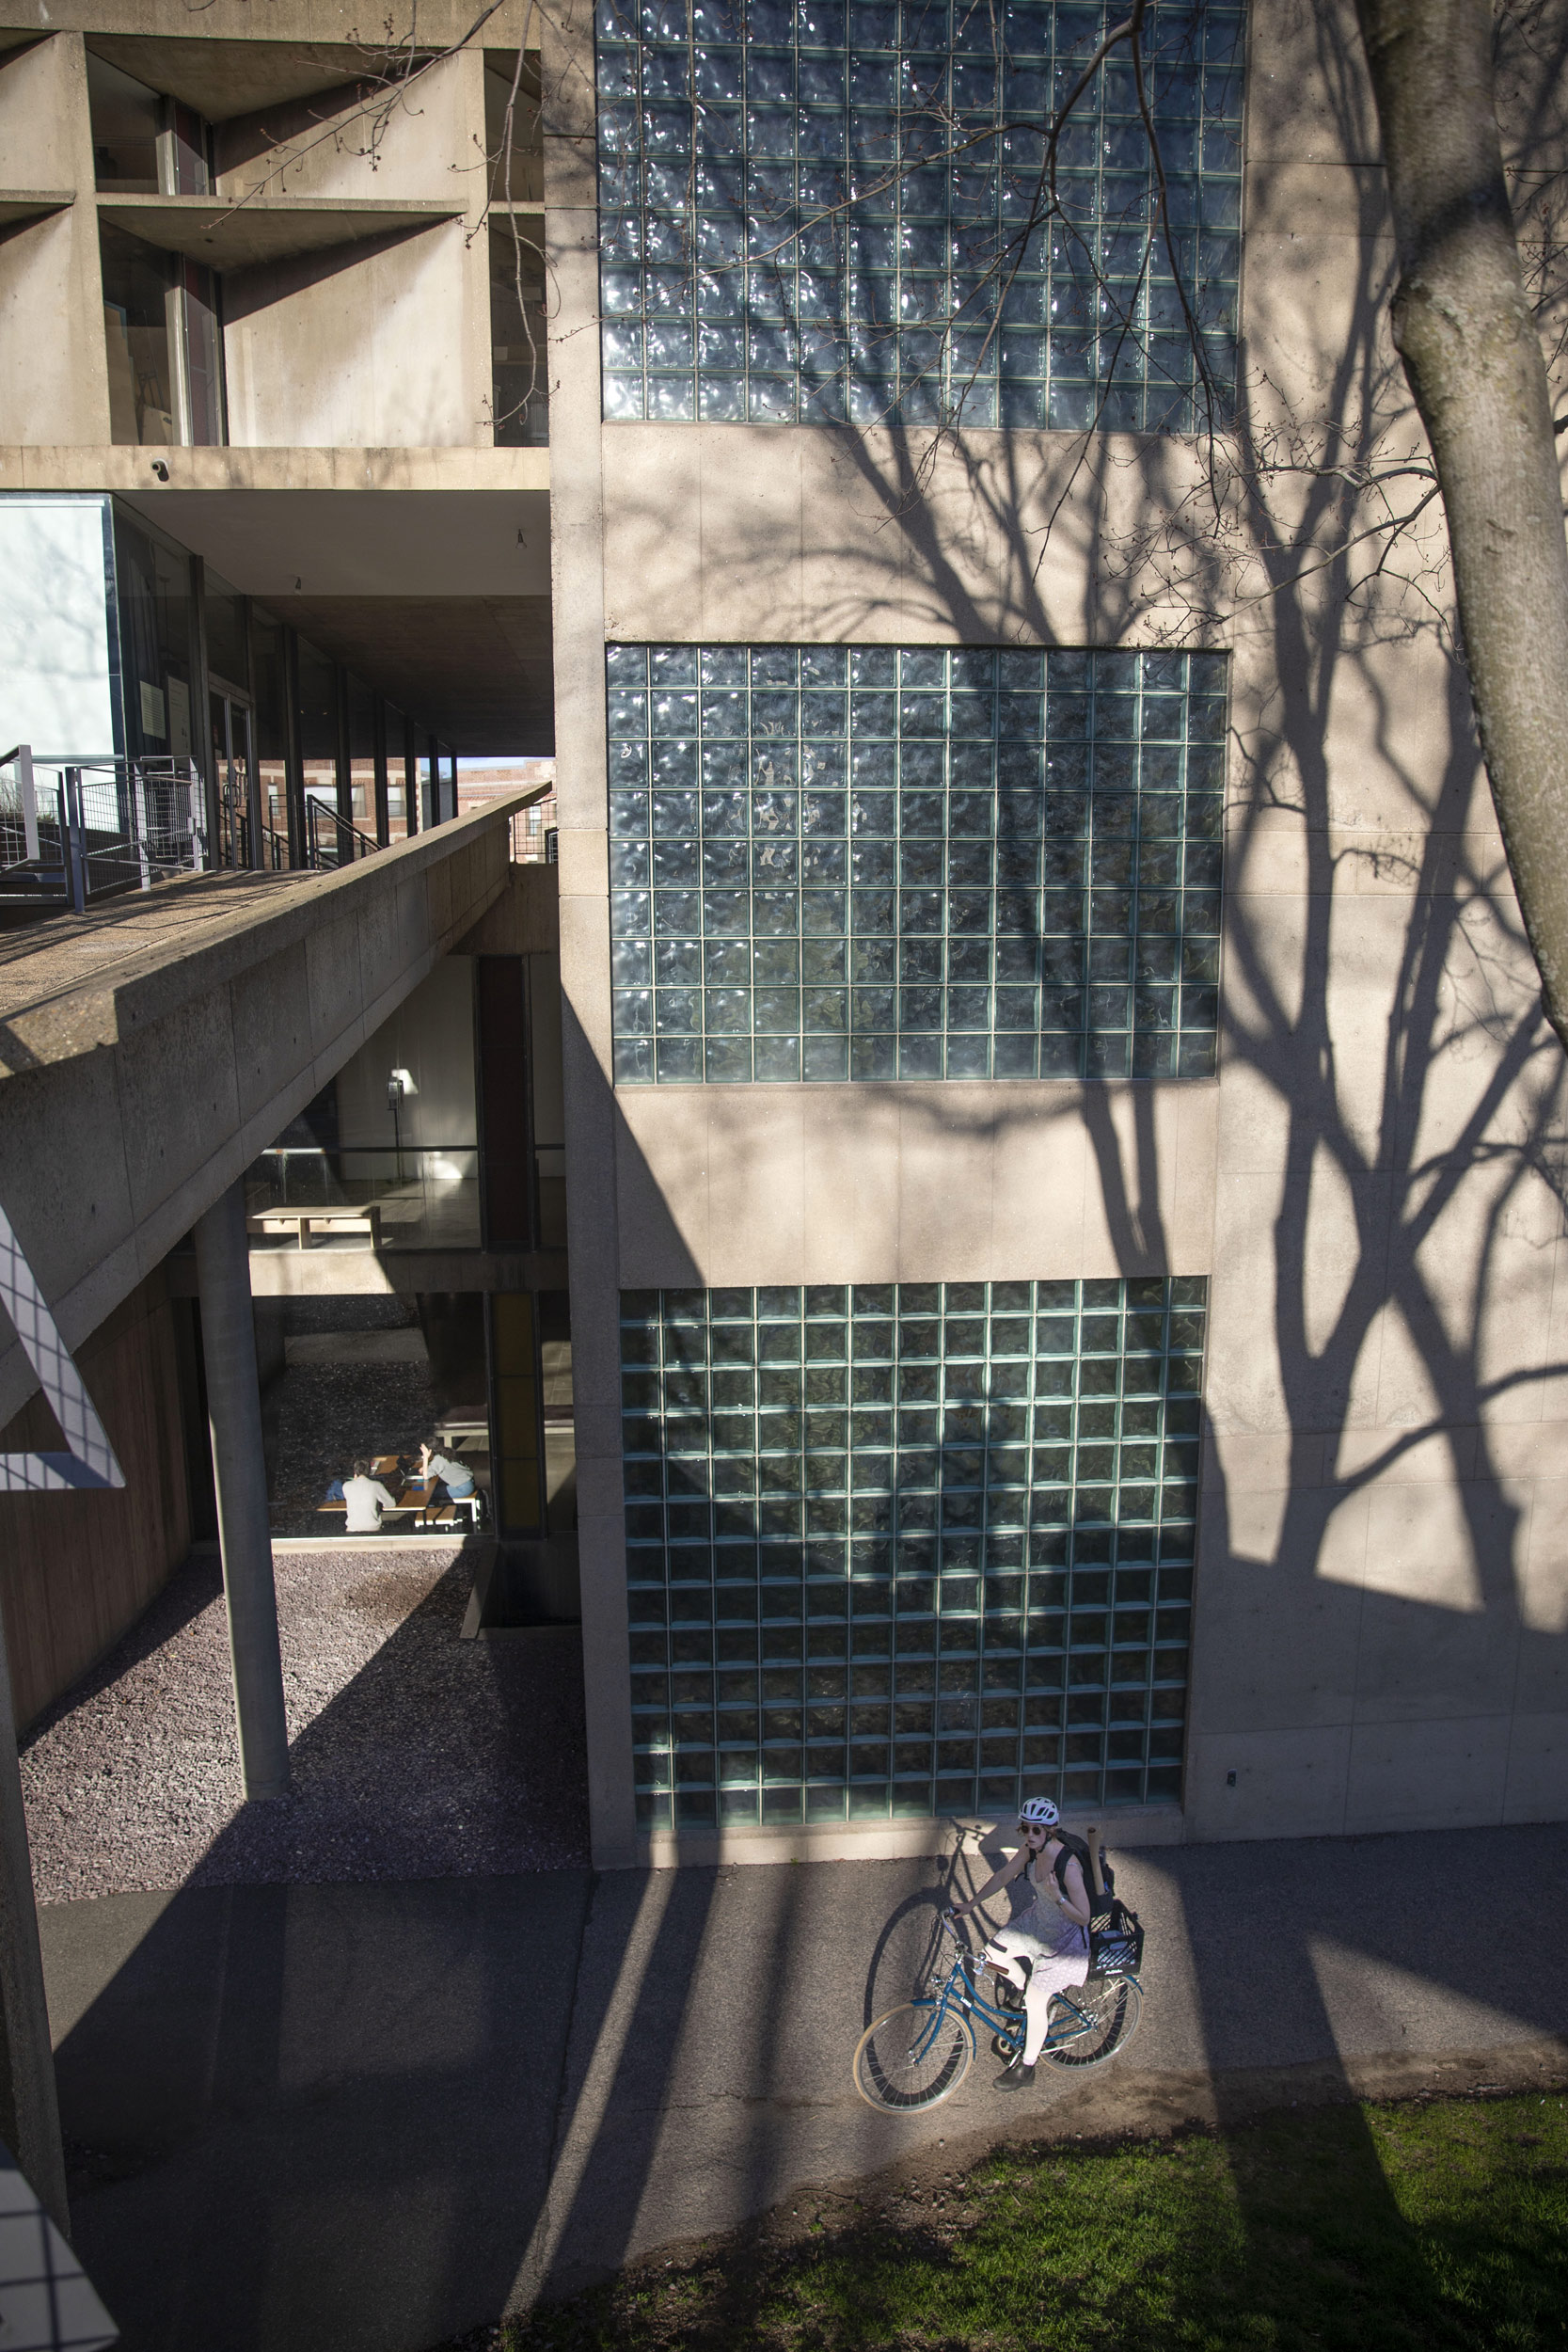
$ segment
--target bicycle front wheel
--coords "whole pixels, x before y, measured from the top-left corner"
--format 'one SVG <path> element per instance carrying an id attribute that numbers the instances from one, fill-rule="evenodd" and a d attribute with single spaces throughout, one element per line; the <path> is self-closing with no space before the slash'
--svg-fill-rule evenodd
<path id="1" fill-rule="evenodd" d="M 858 2092 L 870 2106 L 886 2111 L 904 2112 L 927 2109 L 950 2097 L 966 2076 L 974 2053 L 973 2040 L 964 2019 L 933 2000 L 907 2002 L 876 2022 L 863 2033 L 853 2057 L 853 2079 Z"/>
<path id="2" fill-rule="evenodd" d="M 1094 1979 L 1066 1994 L 1058 1994 L 1052 2003 L 1046 2042 L 1040 2054 L 1054 2065 L 1072 2068 L 1096 2065 L 1122 2053 L 1135 2034 L 1141 2018 L 1141 1991 L 1132 1979 Z"/>

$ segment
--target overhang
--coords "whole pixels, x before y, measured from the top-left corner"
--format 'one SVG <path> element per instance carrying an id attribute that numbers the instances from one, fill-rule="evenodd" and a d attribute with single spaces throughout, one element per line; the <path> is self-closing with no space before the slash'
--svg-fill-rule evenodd
<path id="1" fill-rule="evenodd" d="M 169 488 L 135 491 L 126 502 L 206 560 L 230 585 L 259 599 L 399 707 L 407 709 L 463 755 L 498 756 L 547 755 L 554 749 L 549 514 L 547 490 Z"/>
<path id="2" fill-rule="evenodd" d="M 222 272 L 390 236 L 412 233 L 464 216 L 462 204 L 334 199 L 327 203 L 305 198 L 246 198 L 231 200 L 211 196 L 140 195 L 98 199 L 99 218 L 166 250 L 178 252 Z"/>

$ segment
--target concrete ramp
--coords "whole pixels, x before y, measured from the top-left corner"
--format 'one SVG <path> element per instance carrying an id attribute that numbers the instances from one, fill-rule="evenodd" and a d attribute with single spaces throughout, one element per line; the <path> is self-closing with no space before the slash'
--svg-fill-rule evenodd
<path id="1" fill-rule="evenodd" d="M 522 795 L 438 827 L 334 873 L 202 875 L 9 936 L 0 949 L 0 1197 L 70 1347 L 101 1324 L 501 894 L 509 866 L 511 817 Z M 39 1383 L 10 1333 L 0 1358 L 0 1424 L 15 1413 Z"/>

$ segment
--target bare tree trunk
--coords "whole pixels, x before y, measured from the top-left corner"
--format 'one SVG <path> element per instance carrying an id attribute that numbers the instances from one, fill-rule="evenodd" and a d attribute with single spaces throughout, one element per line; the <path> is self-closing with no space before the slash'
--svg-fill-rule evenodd
<path id="1" fill-rule="evenodd" d="M 1394 339 L 1432 447 L 1444 502 L 1474 709 L 1503 838 L 1553 1027 L 1568 1045 L 1568 564 L 1549 388 L 1539 336 L 1524 292 L 1495 107 L 1490 0 L 1356 0 L 1379 116 L 1402 274 L 1393 310 Z"/>

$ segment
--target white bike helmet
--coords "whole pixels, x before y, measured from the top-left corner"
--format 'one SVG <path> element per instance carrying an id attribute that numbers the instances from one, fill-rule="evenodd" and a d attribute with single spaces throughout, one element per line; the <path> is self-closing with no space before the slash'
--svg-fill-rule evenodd
<path id="1" fill-rule="evenodd" d="M 1058 1806 L 1049 1798 L 1034 1797 L 1023 1802 L 1019 1808 L 1018 1819 L 1021 1823 L 1030 1823 L 1046 1827 L 1054 1827 L 1059 1823 L 1060 1816 Z"/>

